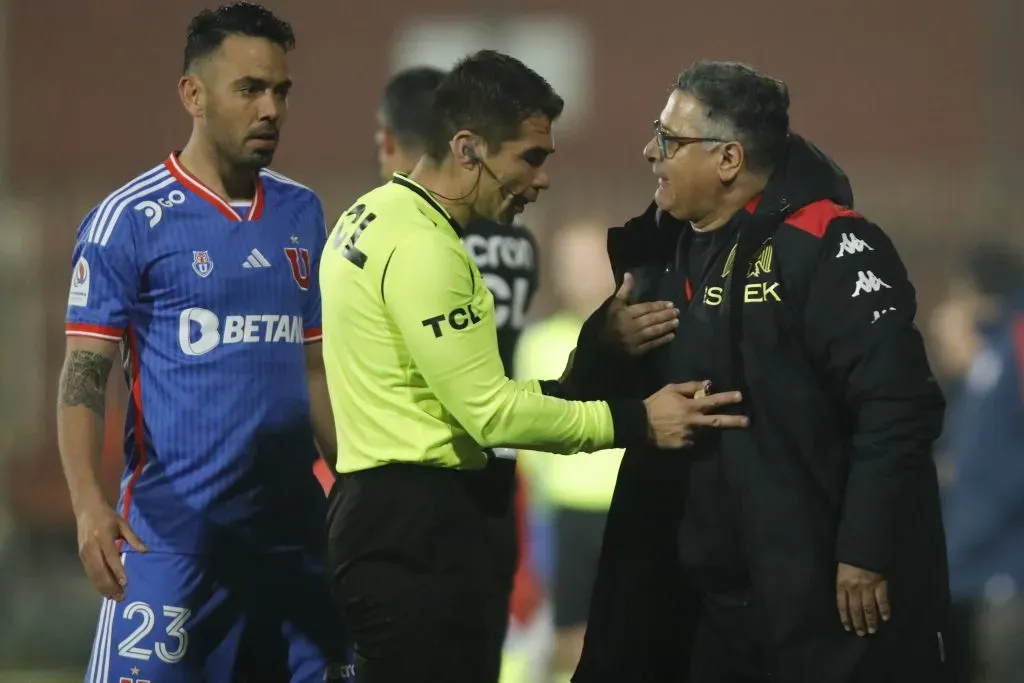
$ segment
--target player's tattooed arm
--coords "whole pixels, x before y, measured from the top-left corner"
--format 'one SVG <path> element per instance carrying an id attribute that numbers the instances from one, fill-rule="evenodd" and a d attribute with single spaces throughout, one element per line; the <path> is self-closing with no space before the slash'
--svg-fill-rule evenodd
<path id="1" fill-rule="evenodd" d="M 66 359 L 60 380 L 59 399 L 61 407 L 85 406 L 102 417 L 105 412 L 105 397 L 107 380 L 114 360 L 102 354 L 86 350 L 76 349 L 70 351 Z"/>

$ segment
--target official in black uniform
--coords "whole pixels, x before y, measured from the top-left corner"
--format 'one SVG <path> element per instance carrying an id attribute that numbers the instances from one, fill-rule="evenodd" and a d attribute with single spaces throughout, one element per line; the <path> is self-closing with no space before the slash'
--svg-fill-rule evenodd
<path id="1" fill-rule="evenodd" d="M 466 225 L 463 241 L 494 297 L 499 349 L 507 376 L 514 376 L 513 358 L 529 306 L 538 286 L 537 244 L 531 233 L 520 225 L 477 220 Z M 429 67 L 414 67 L 395 74 L 387 85 L 379 107 L 376 141 L 382 178 L 389 181 L 395 172 L 409 173 L 420 159 L 429 130 L 433 94 L 444 75 L 443 71 Z M 497 559 L 497 600 L 493 607 L 488 636 L 489 679 L 480 683 L 497 682 L 500 674 L 502 651 L 509 618 L 509 600 L 518 563 L 519 538 L 512 499 L 517 485 L 515 453 L 508 448 L 490 455 L 487 468 L 471 475 L 476 477 L 482 502 L 492 511 L 492 538 Z"/>
<path id="2" fill-rule="evenodd" d="M 932 445 L 941 430 L 944 404 L 915 324 L 915 291 L 888 234 L 853 209 L 852 189 L 840 168 L 790 128 L 786 85 L 740 64 L 701 62 L 684 71 L 654 126 L 645 154 L 659 182 L 648 212 L 609 232 L 609 254 L 617 282 L 627 279 L 636 301 L 671 300 L 681 311 L 674 341 L 641 356 L 609 350 L 580 398 L 640 395 L 649 387 L 684 378 L 709 378 L 714 391 L 741 390 L 751 429 L 702 434 L 687 457 L 671 457 L 643 447 L 626 450 L 609 514 L 584 650 L 574 683 L 607 683 L 622 680 L 704 683 L 946 683 L 955 680 L 950 638 L 947 562 Z M 623 315 L 623 303 L 613 299 L 586 324 L 576 354 Z"/>

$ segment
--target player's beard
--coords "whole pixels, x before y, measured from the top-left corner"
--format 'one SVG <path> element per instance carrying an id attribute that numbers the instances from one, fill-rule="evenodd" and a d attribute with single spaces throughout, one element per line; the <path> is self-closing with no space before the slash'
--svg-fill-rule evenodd
<path id="1" fill-rule="evenodd" d="M 247 167 L 255 171 L 268 166 L 272 163 L 274 156 L 274 151 L 268 150 L 255 150 L 247 155 Z"/>
<path id="2" fill-rule="evenodd" d="M 255 172 L 270 165 L 274 157 L 275 149 L 252 149 L 247 146 L 249 140 L 247 136 L 240 145 L 223 146 L 219 145 L 222 157 L 233 167 L 239 170 L 251 171 Z"/>
<path id="3" fill-rule="evenodd" d="M 247 129 L 241 134 L 227 125 L 213 125 L 208 129 L 214 141 L 215 150 L 222 164 L 241 172 L 255 172 L 272 164 L 277 145 L 262 148 L 252 143 L 252 129 Z"/>

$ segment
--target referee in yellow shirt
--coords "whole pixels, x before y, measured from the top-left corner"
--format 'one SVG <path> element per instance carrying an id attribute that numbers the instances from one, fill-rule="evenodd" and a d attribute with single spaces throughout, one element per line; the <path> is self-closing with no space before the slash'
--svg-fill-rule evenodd
<path id="1" fill-rule="evenodd" d="M 408 683 L 419 680 L 476 683 L 482 679 L 485 622 L 492 599 L 494 567 L 482 497 L 463 472 L 485 466 L 484 447 L 526 448 L 569 455 L 650 440 L 662 448 L 680 448 L 700 426 L 744 426 L 743 417 L 704 414 L 710 408 L 739 400 L 731 393 L 694 400 L 694 383 L 666 387 L 649 398 L 615 404 L 563 400 L 558 382 L 514 381 L 505 377 L 496 340 L 493 299 L 459 237 L 463 225 L 476 217 L 508 222 L 549 185 L 545 161 L 555 149 L 551 129 L 564 104 L 546 81 L 515 58 L 485 50 L 460 61 L 443 80 L 436 93 L 434 129 L 423 158 L 409 176 L 396 175 L 391 182 L 361 197 L 335 224 L 320 264 L 325 364 L 339 440 L 338 479 L 331 494 L 328 528 L 328 559 L 336 598 L 356 644 L 359 683 Z M 577 364 L 587 355 L 579 349 Z"/>

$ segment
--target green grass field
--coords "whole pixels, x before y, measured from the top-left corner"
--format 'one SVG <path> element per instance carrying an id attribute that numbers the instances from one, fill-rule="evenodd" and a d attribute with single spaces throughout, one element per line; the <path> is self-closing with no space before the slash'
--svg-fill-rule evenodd
<path id="1" fill-rule="evenodd" d="M 0 683 L 81 683 L 84 673 L 80 672 L 67 671 L 59 672 L 27 671 L 15 672 L 17 671 L 4 672 L 0 671 Z"/>

